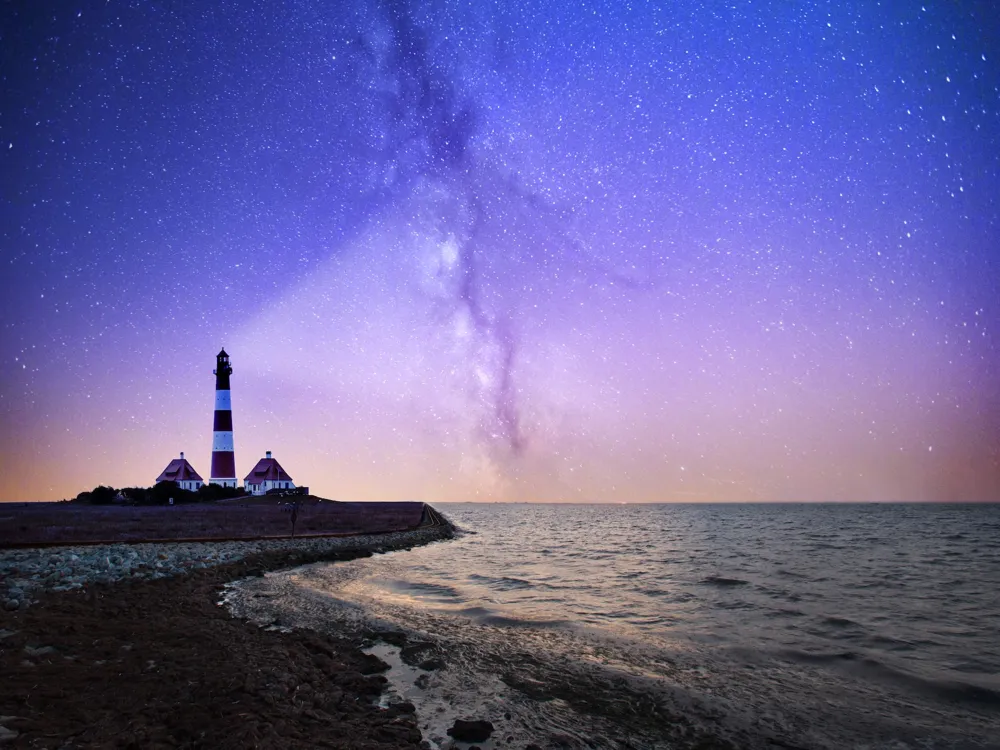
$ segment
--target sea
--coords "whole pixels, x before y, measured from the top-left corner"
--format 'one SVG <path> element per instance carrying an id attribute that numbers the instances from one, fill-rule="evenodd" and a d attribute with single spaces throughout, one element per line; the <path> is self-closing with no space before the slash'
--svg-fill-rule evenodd
<path id="1" fill-rule="evenodd" d="M 271 627 L 366 633 L 370 650 L 391 665 L 385 702 L 410 701 L 431 748 L 469 748 L 446 734 L 456 718 L 490 720 L 495 730 L 480 748 L 656 748 L 929 749 L 1000 748 L 1000 504 L 609 504 L 469 504 L 436 505 L 460 530 L 453 540 L 343 563 L 317 564 L 242 582 L 228 596 L 233 611 Z"/>

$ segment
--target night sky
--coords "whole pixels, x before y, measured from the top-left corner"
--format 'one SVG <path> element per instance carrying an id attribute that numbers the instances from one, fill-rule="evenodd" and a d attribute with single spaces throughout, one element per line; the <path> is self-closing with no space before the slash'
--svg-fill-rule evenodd
<path id="1" fill-rule="evenodd" d="M 269 449 L 298 483 L 336 499 L 604 501 L 1000 500 L 1000 17 L 988 2 L 564 2 L 82 1 L 74 4 L 6 2 L 0 5 L 0 230 L 3 266 L 0 443 L 5 459 L 0 499 L 52 501 L 100 484 L 148 486 L 180 450 L 209 478 L 215 355 L 223 345 L 231 356 L 237 473 L 240 480 Z"/>

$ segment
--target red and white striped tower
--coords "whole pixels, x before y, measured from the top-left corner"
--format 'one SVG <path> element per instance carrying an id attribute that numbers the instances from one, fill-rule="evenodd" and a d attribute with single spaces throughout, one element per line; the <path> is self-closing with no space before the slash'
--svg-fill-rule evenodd
<path id="1" fill-rule="evenodd" d="M 217 367 L 214 371 L 216 378 L 215 404 L 211 468 L 209 483 L 231 487 L 237 487 L 235 464 L 230 384 L 231 367 L 228 355 L 223 348 L 217 356 Z"/>

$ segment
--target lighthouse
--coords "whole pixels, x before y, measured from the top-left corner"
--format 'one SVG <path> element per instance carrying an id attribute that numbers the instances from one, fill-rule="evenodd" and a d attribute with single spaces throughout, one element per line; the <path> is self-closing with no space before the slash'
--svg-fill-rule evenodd
<path id="1" fill-rule="evenodd" d="M 223 348 L 217 356 L 217 366 L 214 372 L 216 377 L 215 403 L 211 468 L 209 483 L 235 488 L 237 484 L 235 465 L 230 383 L 231 367 L 228 354 Z"/>

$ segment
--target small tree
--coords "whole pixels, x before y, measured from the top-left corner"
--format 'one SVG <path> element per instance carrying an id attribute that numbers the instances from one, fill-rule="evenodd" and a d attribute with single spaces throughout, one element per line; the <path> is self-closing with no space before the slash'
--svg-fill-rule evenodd
<path id="1" fill-rule="evenodd" d="M 150 503 L 149 492 L 149 488 L 137 487 L 123 488 L 120 492 L 125 498 L 128 503 L 132 505 L 144 505 Z"/>
<path id="2" fill-rule="evenodd" d="M 109 505 L 113 503 L 117 495 L 117 490 L 109 486 L 102 485 L 95 488 L 89 493 L 80 493 L 83 494 L 89 494 L 89 502 L 94 505 Z"/>
<path id="3" fill-rule="evenodd" d="M 221 485 L 211 484 L 204 484 L 199 489 L 197 494 L 198 500 L 206 502 L 212 502 L 220 500 L 241 497 L 246 494 L 245 489 L 238 487 L 226 487 Z"/>
<path id="4" fill-rule="evenodd" d="M 182 489 L 175 481 L 163 481 L 158 483 L 152 488 L 148 492 L 150 500 L 153 504 L 164 505 L 169 503 L 170 498 L 173 498 L 175 503 L 188 503 L 197 501 L 197 493 Z"/>

